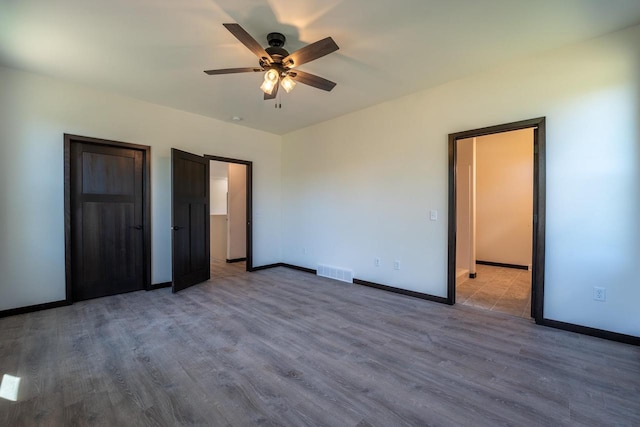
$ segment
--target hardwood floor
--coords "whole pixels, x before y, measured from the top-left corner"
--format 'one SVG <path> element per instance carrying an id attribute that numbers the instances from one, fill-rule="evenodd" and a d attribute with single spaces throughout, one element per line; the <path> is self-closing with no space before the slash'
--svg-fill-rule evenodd
<path id="1" fill-rule="evenodd" d="M 497 425 L 640 425 L 640 348 L 535 325 L 530 320 L 462 306 L 453 307 L 361 286 L 344 284 L 282 267 L 274 269 L 226 276 L 171 295 L 170 290 L 143 291 L 77 303 L 71 306 L 0 319 L 0 373 L 22 378 L 18 403 L 0 399 L 0 426 L 106 425 L 111 426 L 183 425 L 237 426 L 270 425 L 300 426 Z"/>
<path id="2" fill-rule="evenodd" d="M 224 260 L 214 259 L 216 258 L 210 258 L 211 274 L 211 279 L 214 280 L 231 276 L 241 275 L 246 273 L 246 262 L 243 261 L 239 262 L 228 263 Z"/>

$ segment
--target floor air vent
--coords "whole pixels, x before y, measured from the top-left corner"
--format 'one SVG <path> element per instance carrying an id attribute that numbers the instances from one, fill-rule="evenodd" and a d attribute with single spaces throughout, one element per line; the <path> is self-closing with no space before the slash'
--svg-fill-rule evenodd
<path id="1" fill-rule="evenodd" d="M 349 283 L 353 283 L 353 271 L 341 268 L 324 265 L 319 264 L 317 268 L 317 275 L 320 276 L 337 280 Z"/>

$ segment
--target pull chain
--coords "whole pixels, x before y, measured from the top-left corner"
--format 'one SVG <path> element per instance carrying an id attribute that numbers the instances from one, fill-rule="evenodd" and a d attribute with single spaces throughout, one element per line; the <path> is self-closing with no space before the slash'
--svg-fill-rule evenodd
<path id="1" fill-rule="evenodd" d="M 281 109 L 282 107 L 281 100 L 281 96 L 282 92 L 280 91 L 278 91 L 277 96 L 277 98 L 275 102 L 275 108 L 277 109 Z"/>

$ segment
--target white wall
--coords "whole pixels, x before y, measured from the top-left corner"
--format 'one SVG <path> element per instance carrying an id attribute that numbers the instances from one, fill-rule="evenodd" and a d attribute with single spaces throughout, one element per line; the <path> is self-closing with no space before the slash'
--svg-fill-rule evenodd
<path id="1" fill-rule="evenodd" d="M 227 258 L 227 225 L 228 179 L 228 162 L 210 161 L 210 257 L 216 259 L 225 261 Z"/>
<path id="2" fill-rule="evenodd" d="M 227 204 L 228 182 L 228 178 L 210 178 L 210 215 L 227 215 Z"/>
<path id="3" fill-rule="evenodd" d="M 639 109 L 640 89 L 640 25 L 609 36 L 511 64 L 328 121 L 324 123 L 283 136 L 283 262 L 314 268 L 319 262 L 353 268 L 357 278 L 440 296 L 446 296 L 447 236 L 447 134 L 542 116 L 547 116 L 547 211 L 545 297 L 545 318 L 640 336 L 640 287 L 638 271 L 640 256 L 640 113 Z M 593 286 L 607 287 L 607 302 L 597 302 L 592 299 Z M 439 221 L 429 221 L 429 209 L 439 210 Z M 391 269 L 394 258 L 402 261 L 399 272 Z M 382 267 L 375 268 L 373 261 L 377 255 L 382 259 Z"/>
<path id="4" fill-rule="evenodd" d="M 477 260 L 524 266 L 529 266 L 532 262 L 533 179 L 533 128 L 477 137 L 476 153 L 477 165 L 477 224 L 476 244 Z"/>
<path id="5" fill-rule="evenodd" d="M 227 215 L 210 215 L 210 257 L 222 261 L 226 261 L 227 257 Z"/>
<path id="6" fill-rule="evenodd" d="M 55 301 L 65 299 L 63 191 L 63 134 L 67 133 L 121 141 L 151 146 L 152 228 L 152 283 L 171 281 L 170 186 L 170 148 L 175 147 L 198 154 L 218 155 L 254 161 L 254 262 L 256 266 L 281 261 L 280 203 L 281 138 L 278 136 L 175 110 L 6 68 L 0 69 L 0 310 Z"/>
<path id="7" fill-rule="evenodd" d="M 210 215 L 227 215 L 228 170 L 228 162 L 212 161 L 209 162 L 210 170 Z"/>

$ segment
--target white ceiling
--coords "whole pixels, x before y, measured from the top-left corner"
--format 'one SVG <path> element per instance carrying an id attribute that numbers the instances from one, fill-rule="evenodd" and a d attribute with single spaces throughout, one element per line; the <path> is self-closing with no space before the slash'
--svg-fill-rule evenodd
<path id="1" fill-rule="evenodd" d="M 0 0 L 0 64 L 91 86 L 178 109 L 278 134 L 282 134 L 336 117 L 362 108 L 452 80 L 519 58 L 533 55 L 640 23 L 640 0 L 245 0 Z M 257 58 L 221 25 L 228 22 L 237 22 L 265 47 L 267 33 L 275 31 L 285 34 L 289 52 L 330 35 L 340 47 L 339 51 L 304 65 L 299 68 L 338 83 L 331 93 L 298 84 L 291 94 L 281 93 L 282 109 L 274 109 L 274 101 L 263 101 L 260 89 L 261 73 L 208 76 L 202 70 L 209 69 L 257 66 Z M 232 122 L 232 116 L 242 117 L 242 121 Z"/>

